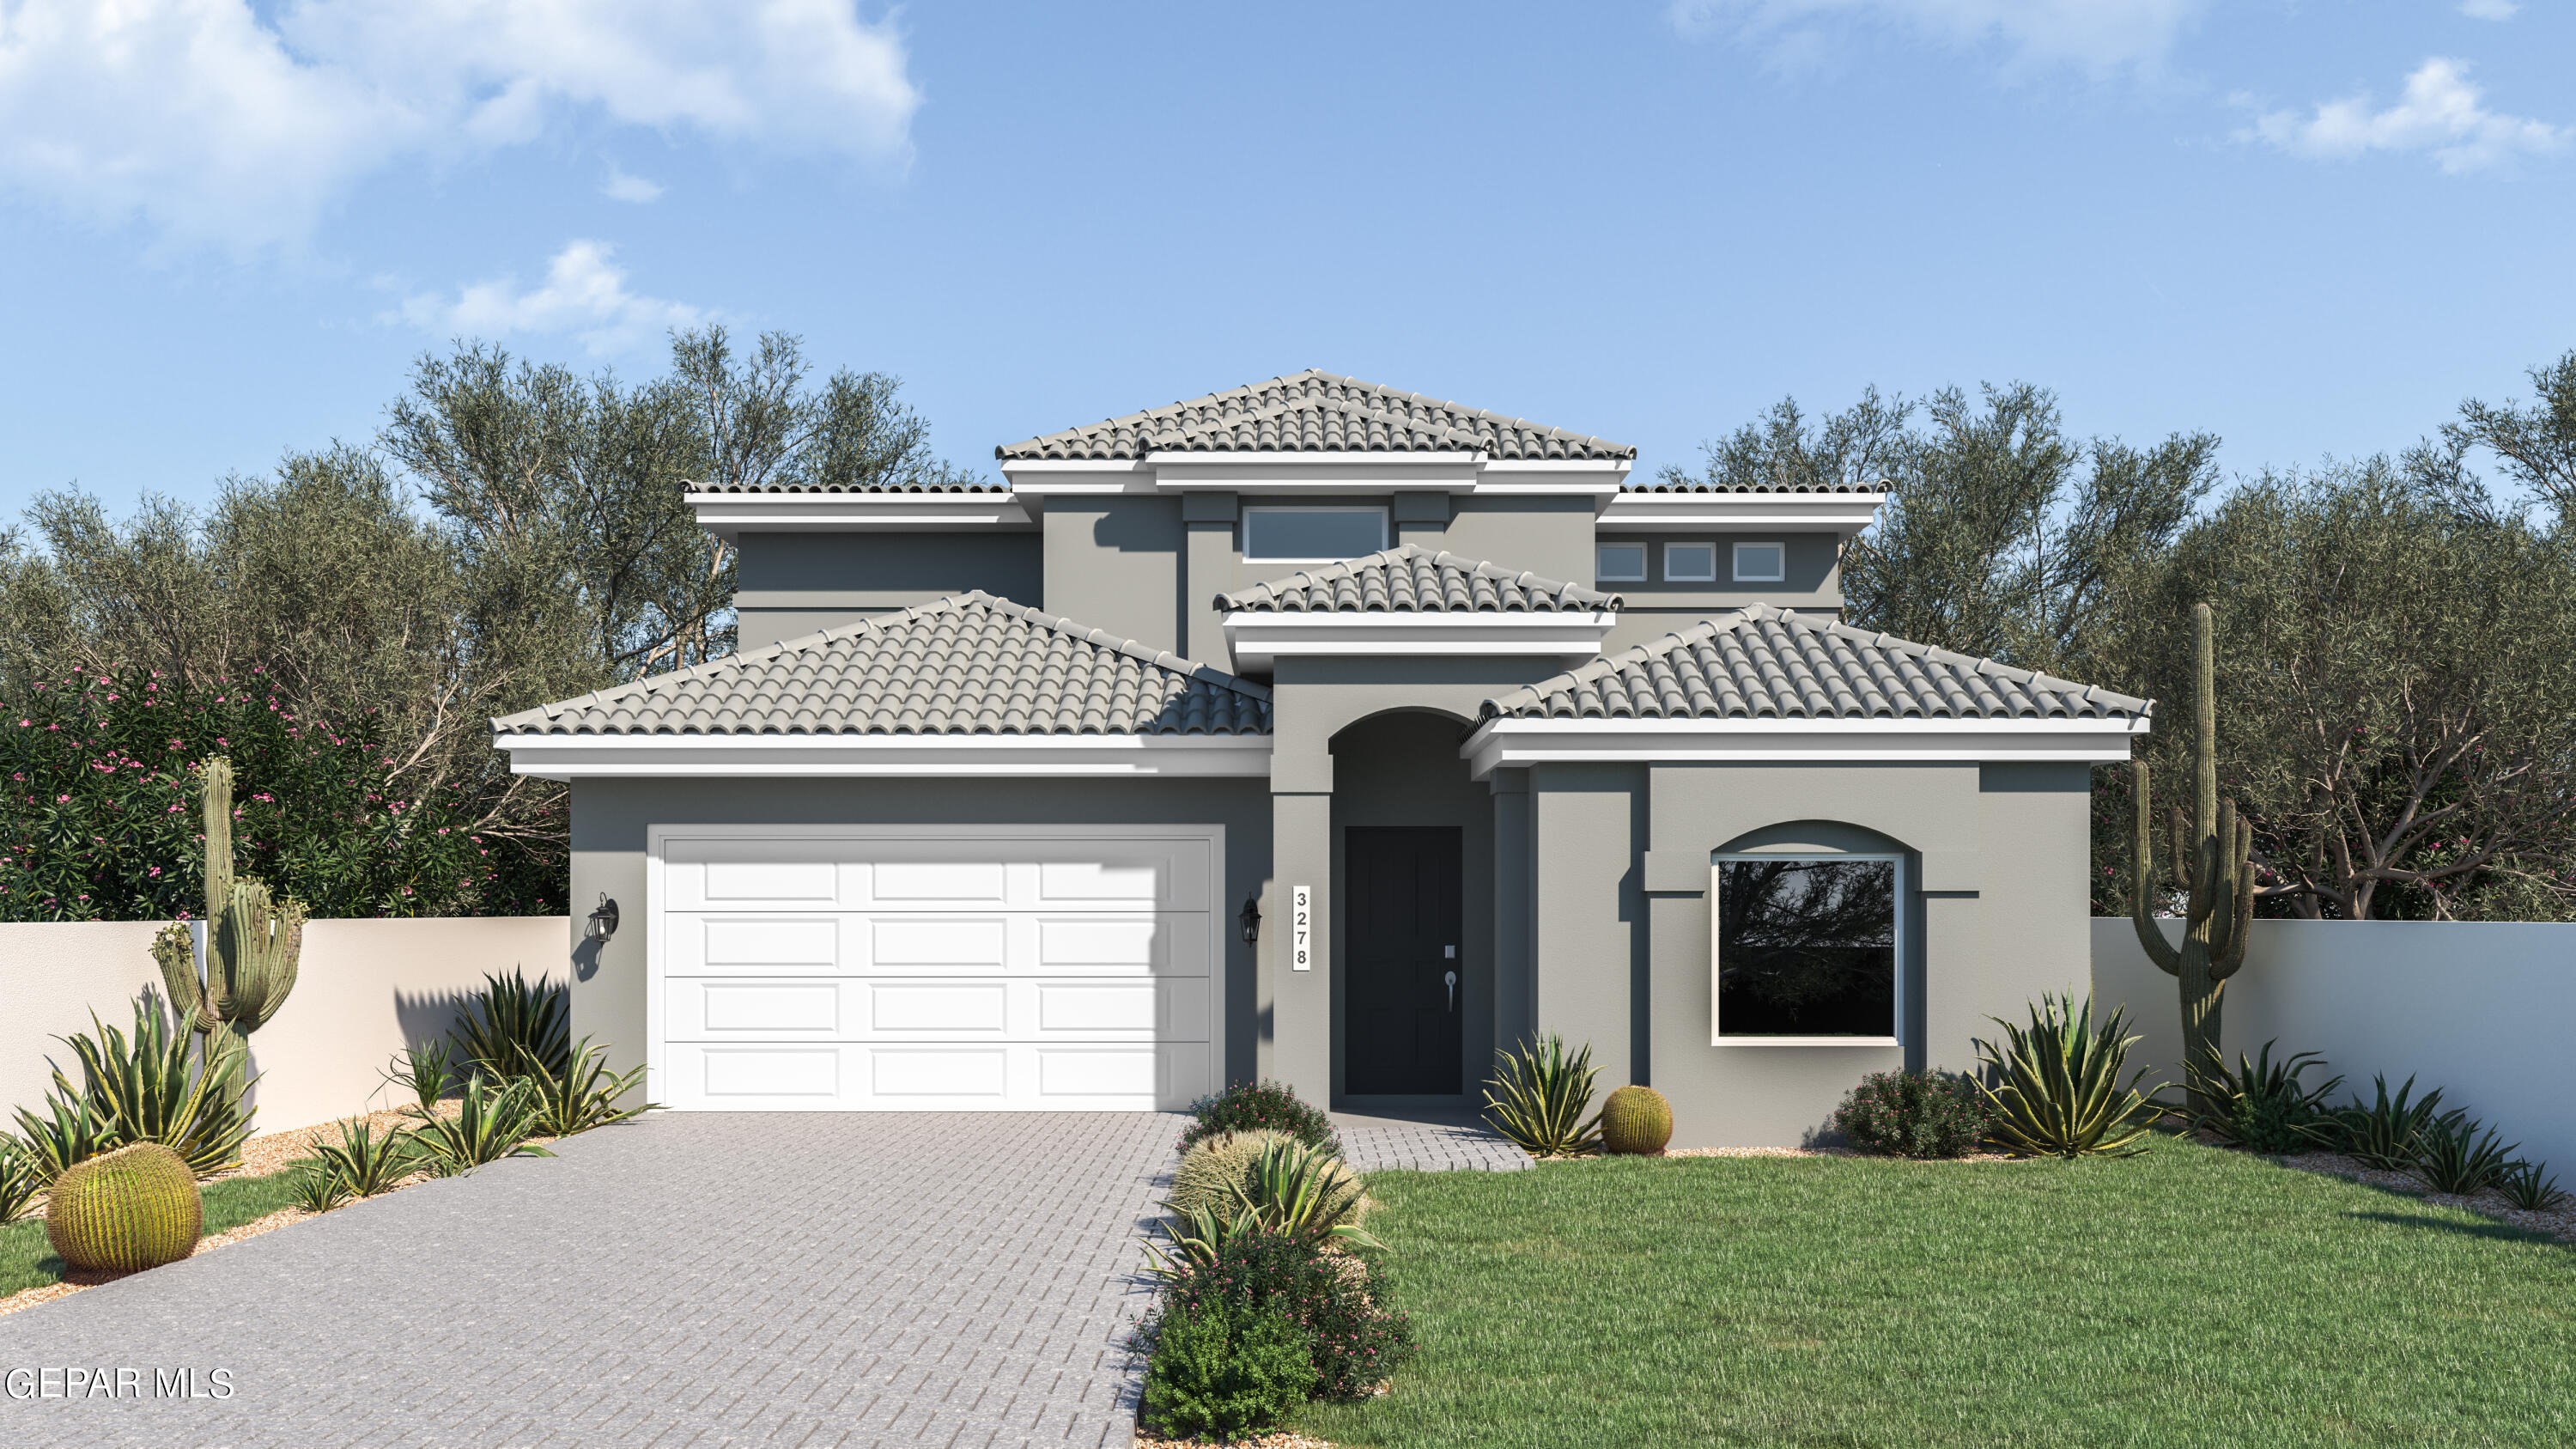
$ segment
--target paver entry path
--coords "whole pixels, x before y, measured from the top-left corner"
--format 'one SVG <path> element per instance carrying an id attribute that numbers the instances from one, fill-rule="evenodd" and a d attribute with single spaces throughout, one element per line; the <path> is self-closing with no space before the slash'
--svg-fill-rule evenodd
<path id="1" fill-rule="evenodd" d="M 0 1442 L 13 1446 L 453 1446 L 458 1449 L 552 1446 L 1127 1446 L 1133 1433 L 1135 1378 L 1119 1339 L 1148 1304 L 1136 1235 L 1164 1190 L 1182 1118 L 1155 1114 L 689 1114 L 665 1114 L 558 1143 L 559 1158 L 507 1160 L 461 1179 L 422 1185 L 0 1320 L 0 1371 L 67 1368 L 139 1370 L 129 1398 L 0 1399 Z M 154 1398 L 157 1371 L 226 1369 L 229 1398 Z"/>

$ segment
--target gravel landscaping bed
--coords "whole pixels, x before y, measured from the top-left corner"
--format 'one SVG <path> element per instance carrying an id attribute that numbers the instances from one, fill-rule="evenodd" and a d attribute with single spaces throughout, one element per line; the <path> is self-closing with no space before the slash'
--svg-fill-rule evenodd
<path id="1" fill-rule="evenodd" d="M 2576 1196 L 2565 1197 L 2556 1208 L 2541 1212 L 2516 1208 L 2496 1189 L 2468 1196 L 2429 1192 L 2421 1180 L 2408 1173 L 2375 1167 L 2350 1156 L 2321 1152 L 2273 1158 L 2279 1165 L 2303 1171 L 2322 1173 L 2416 1198 L 2429 1203 L 2473 1211 L 2517 1227 L 2547 1234 L 2563 1242 L 2576 1243 Z"/>

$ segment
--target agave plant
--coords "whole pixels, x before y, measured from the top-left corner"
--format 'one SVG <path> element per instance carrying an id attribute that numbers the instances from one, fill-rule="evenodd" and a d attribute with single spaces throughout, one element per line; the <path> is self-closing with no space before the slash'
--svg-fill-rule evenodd
<path id="1" fill-rule="evenodd" d="M 2504 1145 L 2492 1129 L 2481 1131 L 2479 1123 L 2456 1111 L 2437 1120 L 2417 1137 L 2415 1160 L 2408 1169 L 2436 1193 L 2469 1196 L 2497 1183 L 2510 1168 L 2519 1143 Z"/>
<path id="2" fill-rule="evenodd" d="M 1251 1213 L 1259 1227 L 1301 1238 L 1329 1238 L 1356 1247 L 1384 1249 L 1383 1243 L 1345 1219 L 1363 1192 L 1336 1155 L 1289 1137 L 1266 1142 L 1249 1175 L 1249 1183 L 1236 1188 L 1237 1207 Z"/>
<path id="3" fill-rule="evenodd" d="M 297 1174 L 292 1185 L 295 1193 L 294 1205 L 305 1212 L 316 1215 L 337 1209 L 351 1200 L 351 1195 L 340 1179 L 317 1162 L 308 1162 Z"/>
<path id="4" fill-rule="evenodd" d="M 24 1214 L 28 1202 L 45 1187 L 47 1181 L 32 1154 L 13 1137 L 0 1133 L 0 1225 L 15 1221 Z"/>
<path id="5" fill-rule="evenodd" d="M 525 1140 L 532 1135 L 537 1109 L 535 1085 L 525 1078 L 488 1082 L 478 1073 L 471 1076 L 460 1098 L 460 1112 L 454 1117 L 432 1116 L 410 1134 L 420 1153 L 418 1166 L 439 1177 L 454 1176 L 512 1155 L 553 1156 L 549 1150 Z"/>
<path id="6" fill-rule="evenodd" d="M 531 1084 L 536 1105 L 531 1134 L 559 1138 L 627 1120 L 657 1106 L 648 1102 L 622 1107 L 617 1104 L 642 1081 L 646 1068 L 641 1064 L 623 1073 L 610 1073 L 605 1064 L 607 1049 L 586 1037 L 571 1051 L 569 1068 L 559 1073 L 540 1069 L 533 1054 L 522 1048 L 523 1080 Z"/>
<path id="7" fill-rule="evenodd" d="M 1504 1136 L 1539 1158 L 1572 1156 L 1598 1147 L 1599 1133 L 1598 1113 L 1587 1116 L 1598 1076 L 1588 1044 L 1570 1057 L 1559 1034 L 1551 1033 L 1514 1051 L 1499 1053 L 1496 1076 L 1487 1083 L 1486 1106 L 1488 1117 Z"/>
<path id="8" fill-rule="evenodd" d="M 388 1082 L 409 1091 L 415 1097 L 415 1105 L 402 1108 L 405 1112 L 423 1117 L 436 1116 L 436 1108 L 452 1084 L 454 1075 L 450 1044 L 443 1037 L 407 1046 L 396 1068 L 383 1073 Z"/>
<path id="9" fill-rule="evenodd" d="M 1164 1203 L 1168 1216 L 1157 1225 L 1172 1245 L 1168 1253 L 1148 1236 L 1144 1243 L 1148 1260 L 1147 1275 L 1166 1282 L 1188 1277 L 1194 1270 L 1216 1266 L 1232 1239 L 1263 1231 L 1257 1212 L 1247 1206 L 1229 1217 L 1203 1205 L 1180 1213 Z"/>
<path id="10" fill-rule="evenodd" d="M 2410 1171 L 2415 1165 L 2422 1137 L 2441 1120 L 2438 1107 L 2443 1093 L 2437 1088 L 2420 1099 L 2411 1099 L 2415 1081 L 2411 1074 L 2392 1097 L 2382 1076 L 2374 1076 L 2375 1100 L 2366 1107 L 2357 1098 L 2333 1114 L 2333 1120 L 2318 1130 L 2318 1137 L 2371 1165 L 2395 1171 Z"/>
<path id="11" fill-rule="evenodd" d="M 191 1049 L 192 1032 L 174 1031 L 155 999 L 145 995 L 135 1002 L 132 1038 L 92 1017 L 95 1033 L 62 1038 L 80 1062 L 84 1082 L 78 1093 L 101 1124 L 102 1151 L 150 1140 L 171 1148 L 200 1176 L 238 1162 L 254 1109 L 237 1109 L 239 1087 L 231 1079 L 242 1067 L 240 1038 L 229 1033 L 209 1033 L 203 1061 Z M 58 1069 L 54 1074 L 54 1093 L 65 1098 L 75 1094 L 70 1082 Z"/>
<path id="12" fill-rule="evenodd" d="M 2192 1125 L 2232 1144 L 2253 1151 L 2279 1155 L 2309 1150 L 2318 1144 L 2312 1129 L 2328 1118 L 2324 1101 L 2344 1080 L 2339 1074 L 2312 1088 L 2301 1081 L 2305 1072 L 2325 1065 L 2321 1055 L 2304 1051 L 2277 1062 L 2271 1057 L 2275 1041 L 2266 1041 L 2252 1060 L 2240 1054 L 2235 1068 L 2227 1067 L 2222 1057 L 2207 1057 L 2188 1066 L 2189 1100 L 2203 1105 L 2198 1113 L 2186 1113 Z"/>
<path id="13" fill-rule="evenodd" d="M 485 988 L 469 997 L 453 1031 L 462 1065 L 493 1078 L 517 1077 L 528 1072 L 531 1058 L 544 1075 L 563 1075 L 571 1069 L 570 1024 L 563 990 L 544 977 L 531 984 L 516 967 L 508 977 L 487 973 Z"/>
<path id="14" fill-rule="evenodd" d="M 71 1165 L 109 1150 L 117 1144 L 109 1138 L 110 1124 L 102 1120 L 85 1097 L 57 1092 L 46 1099 L 47 1116 L 39 1117 L 25 1107 L 16 1109 L 19 1135 L 29 1159 L 41 1181 L 48 1184 Z"/>
<path id="15" fill-rule="evenodd" d="M 2147 1093 L 2136 1089 L 2149 1072 L 2142 1068 L 2122 1082 L 2128 1050 L 2139 1038 L 2126 1034 L 2125 1008 L 2116 1008 L 2097 1030 L 2089 997 L 2079 1009 L 2070 997 L 2051 994 L 2032 1004 L 2027 1028 L 1992 1017 L 2007 1035 L 2003 1047 L 1979 1039 L 1975 1044 L 1994 1084 L 1979 1087 L 1996 1120 L 1991 1136 L 2020 1152 L 2051 1156 L 2130 1156 L 2147 1150 L 2143 1143 L 2156 1110 Z"/>
<path id="16" fill-rule="evenodd" d="M 2561 1207 L 2569 1196 L 2559 1188 L 2556 1177 L 2547 1173 L 2545 1164 L 2518 1159 L 2508 1165 L 2496 1184 L 2513 1207 L 2528 1211 L 2548 1211 Z"/>
<path id="17" fill-rule="evenodd" d="M 365 1119 L 343 1123 L 339 1143 L 316 1143 L 316 1169 L 329 1177 L 353 1200 L 383 1193 L 420 1167 L 421 1149 L 412 1134 L 396 1130 L 378 1138 Z"/>

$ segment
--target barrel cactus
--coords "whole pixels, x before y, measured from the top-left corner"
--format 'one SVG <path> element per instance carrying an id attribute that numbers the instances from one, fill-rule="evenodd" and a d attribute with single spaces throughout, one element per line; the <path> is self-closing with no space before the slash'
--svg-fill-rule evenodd
<path id="1" fill-rule="evenodd" d="M 1599 1128 L 1604 1151 L 1614 1154 L 1657 1155 L 1662 1152 L 1673 1133 L 1673 1117 L 1669 1101 L 1654 1089 L 1640 1085 L 1627 1085 L 1610 1092 L 1599 1115 Z"/>
<path id="2" fill-rule="evenodd" d="M 1297 1138 L 1278 1131 L 1259 1129 L 1225 1133 L 1204 1139 L 1187 1151 L 1175 1173 L 1172 1191 L 1165 1205 L 1177 1220 L 1185 1220 L 1194 1211 L 1203 1209 L 1229 1219 L 1244 1207 L 1241 1195 L 1253 1191 L 1256 1168 L 1266 1147 L 1273 1143 L 1299 1144 Z M 1366 1205 L 1353 1174 L 1338 1158 L 1332 1158 L 1326 1171 L 1326 1191 L 1336 1198 L 1347 1196 L 1350 1204 L 1331 1220 L 1334 1224 L 1356 1224 Z"/>
<path id="3" fill-rule="evenodd" d="M 56 1253 L 71 1268 L 88 1271 L 139 1271 L 188 1257 L 198 1242 L 203 1217 L 201 1196 L 192 1172 L 177 1154 L 162 1144 L 144 1141 L 76 1163 L 55 1180 L 48 1199 L 47 1236 Z"/>

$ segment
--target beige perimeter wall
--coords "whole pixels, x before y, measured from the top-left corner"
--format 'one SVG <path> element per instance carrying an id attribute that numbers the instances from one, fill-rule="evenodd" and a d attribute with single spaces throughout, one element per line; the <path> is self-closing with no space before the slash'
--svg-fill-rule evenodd
<path id="1" fill-rule="evenodd" d="M 275 1131 L 310 1125 L 393 1103 L 381 1074 L 403 1046 L 445 1033 L 463 993 L 480 986 L 485 973 L 523 968 L 528 976 L 566 979 L 572 935 L 566 917 L 314 921 L 306 929 L 297 985 L 275 1017 L 252 1037 L 254 1131 Z M 160 980 L 148 947 L 161 922 L 0 923 L 0 1115 L 14 1123 L 15 1107 L 40 1108 L 55 1064 L 78 1082 L 78 1063 L 59 1037 L 91 1029 L 91 1013 L 123 1030 L 131 1026 L 133 997 Z"/>
<path id="2" fill-rule="evenodd" d="M 2576 1057 L 2566 1043 L 2576 1019 L 2576 925 L 2527 923 L 2331 922 L 2256 920 L 2245 967 L 2225 985 L 2221 1045 L 2231 1060 L 2277 1038 L 2276 1054 L 2316 1050 L 2329 1064 L 2311 1083 L 2338 1073 L 2367 1097 L 2375 1074 L 2443 1089 L 2445 1106 L 2463 1107 L 2521 1145 L 2521 1155 L 2551 1163 L 2568 1182 L 2576 1178 Z M 2093 984 L 2098 1012 L 2125 1003 L 2141 1040 L 2132 1061 L 2155 1067 L 2159 1078 L 2175 1076 L 2180 1036 L 2177 984 L 2148 961 L 2127 918 L 2092 920 Z M 2168 939 L 2180 939 L 2181 921 L 2164 920 Z"/>

